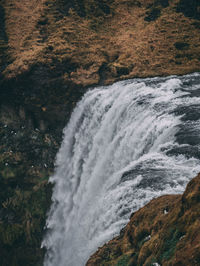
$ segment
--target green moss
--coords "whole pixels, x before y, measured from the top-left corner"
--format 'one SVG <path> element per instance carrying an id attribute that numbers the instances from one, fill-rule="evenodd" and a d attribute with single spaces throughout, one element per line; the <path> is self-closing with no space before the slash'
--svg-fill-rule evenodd
<path id="1" fill-rule="evenodd" d="M 117 263 L 116 266 L 127 266 L 129 261 L 130 257 L 126 255 L 125 255 L 121 257 Z"/>
<path id="2" fill-rule="evenodd" d="M 11 246 L 15 241 L 21 237 L 23 233 L 23 229 L 22 225 L 18 224 L 0 224 L 0 238 L 2 242 L 6 245 L 7 245 Z"/>
<path id="3" fill-rule="evenodd" d="M 1 171 L 1 174 L 4 179 L 8 179 L 16 177 L 15 176 L 14 171 L 9 167 L 5 168 Z"/>
<path id="4" fill-rule="evenodd" d="M 175 251 L 176 245 L 180 238 L 183 234 L 177 229 L 170 229 L 169 231 L 168 238 L 164 240 L 164 243 L 162 249 L 162 253 L 160 257 L 161 260 L 168 260 L 173 257 Z"/>
<path id="5" fill-rule="evenodd" d="M 39 248 L 41 243 L 46 216 L 46 212 L 50 204 L 50 199 L 51 187 L 44 182 L 37 186 L 31 191 L 27 190 L 16 189 L 12 196 L 11 196 L 6 200 L 2 203 L 4 214 L 4 219 L 0 225 L 0 238 L 1 242 L 0 247 L 1 252 L 5 253 L 5 256 L 9 256 L 5 260 L 5 265 L 37 265 L 35 263 L 43 260 L 44 251 Z"/>

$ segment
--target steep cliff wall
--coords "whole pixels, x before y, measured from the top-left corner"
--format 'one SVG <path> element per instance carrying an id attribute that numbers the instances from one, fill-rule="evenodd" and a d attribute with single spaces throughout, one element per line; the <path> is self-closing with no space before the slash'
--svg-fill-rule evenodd
<path id="1" fill-rule="evenodd" d="M 41 241 L 46 212 L 50 203 L 51 189 L 47 184 L 49 175 L 53 172 L 53 162 L 61 140 L 62 130 L 67 121 L 74 106 L 89 86 L 112 83 L 117 80 L 133 77 L 142 77 L 158 75 L 183 74 L 200 70 L 199 2 L 194 0 L 189 2 L 182 0 L 171 1 L 165 0 L 132 1 L 116 0 L 105 1 L 89 0 L 75 0 L 71 1 L 59 0 L 52 1 L 46 0 L 23 1 L 11 0 L 0 0 L 0 134 L 1 138 L 0 163 L 1 174 L 0 179 L 0 235 L 1 243 L 0 247 L 4 265 L 35 265 L 42 262 L 44 251 L 40 250 Z"/>
<path id="2" fill-rule="evenodd" d="M 137 212 L 132 214 L 130 221 L 126 227 L 121 231 L 120 235 L 103 246 L 91 257 L 86 266 L 99 265 L 110 265 L 125 265 L 123 266 L 134 265 L 138 266 L 143 265 L 145 266 L 150 265 L 180 265 L 200 265 L 200 235 L 199 231 L 200 223 L 200 175 L 199 175 L 189 183 L 183 195 L 175 195 L 163 196 L 153 200 L 148 204 Z"/>

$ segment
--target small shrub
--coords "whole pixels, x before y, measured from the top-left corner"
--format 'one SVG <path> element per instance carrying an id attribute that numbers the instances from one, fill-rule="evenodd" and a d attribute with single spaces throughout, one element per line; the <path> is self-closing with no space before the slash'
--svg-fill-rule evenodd
<path id="1" fill-rule="evenodd" d="M 159 17 L 160 17 L 161 12 L 159 8 L 152 8 L 149 12 L 148 10 L 146 14 L 147 16 L 143 19 L 148 22 L 154 21 Z"/>
<path id="2" fill-rule="evenodd" d="M 177 6 L 176 10 L 177 12 L 181 12 L 187 17 L 198 19 L 200 19 L 200 15 L 199 8 L 200 4 L 199 0 L 189 0 L 191 1 L 185 0 L 180 0 Z"/>
<path id="3" fill-rule="evenodd" d="M 169 5 L 169 1 L 167 0 L 158 0 L 157 3 L 158 4 L 159 4 L 164 8 L 168 7 Z"/>
<path id="4" fill-rule="evenodd" d="M 177 42 L 175 43 L 174 44 L 174 45 L 176 49 L 181 50 L 188 49 L 189 48 L 189 44 L 184 42 Z"/>

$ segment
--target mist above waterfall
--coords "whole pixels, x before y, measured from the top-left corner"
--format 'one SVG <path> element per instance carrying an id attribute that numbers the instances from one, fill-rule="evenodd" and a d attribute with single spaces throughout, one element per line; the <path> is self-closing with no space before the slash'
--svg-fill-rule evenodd
<path id="1" fill-rule="evenodd" d="M 156 78 L 148 79 L 136 79 L 116 83 L 111 86 L 96 88 L 88 91 L 75 109 L 68 124 L 64 130 L 63 142 L 57 156 L 55 173 L 49 180 L 54 183 L 53 202 L 47 221 L 48 234 L 44 237 L 43 246 L 47 247 L 47 252 L 44 264 L 50 266 L 80 266 L 85 264 L 88 258 L 98 247 L 117 234 L 128 221 L 131 213 L 135 211 L 153 198 L 164 194 L 181 193 L 184 189 L 188 181 L 200 171 L 200 85 L 200 74 L 192 74 L 181 77 Z"/>

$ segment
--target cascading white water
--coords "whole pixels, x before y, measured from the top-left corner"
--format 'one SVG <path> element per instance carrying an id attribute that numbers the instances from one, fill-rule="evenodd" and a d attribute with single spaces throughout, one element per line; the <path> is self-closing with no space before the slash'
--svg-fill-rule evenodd
<path id="1" fill-rule="evenodd" d="M 177 77 L 130 80 L 116 83 L 111 86 L 96 88 L 87 92 L 83 98 L 78 104 L 73 113 L 70 121 L 64 131 L 64 140 L 57 156 L 55 173 L 49 180 L 55 184 L 53 194 L 53 202 L 47 222 L 48 233 L 45 237 L 42 245 L 47 247 L 47 253 L 44 264 L 50 266 L 80 266 L 85 264 L 88 258 L 98 247 L 117 234 L 128 221 L 131 213 L 139 208 L 153 198 L 164 194 L 179 193 L 183 191 L 188 181 L 200 171 L 200 137 L 199 133 L 200 127 L 200 75 L 196 73 L 182 77 Z"/>

